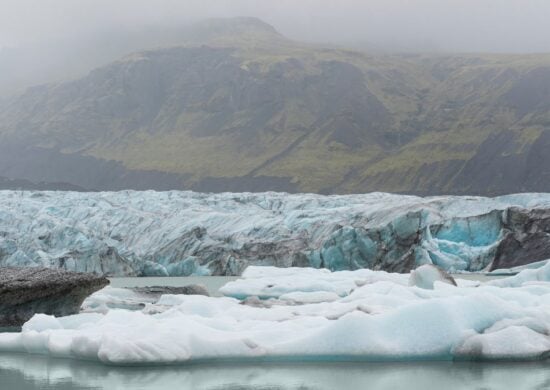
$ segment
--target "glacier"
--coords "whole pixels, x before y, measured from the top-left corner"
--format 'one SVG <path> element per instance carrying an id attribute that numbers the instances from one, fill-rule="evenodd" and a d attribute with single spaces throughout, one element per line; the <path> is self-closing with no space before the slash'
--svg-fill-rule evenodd
<path id="1" fill-rule="evenodd" d="M 518 266 L 550 258 L 550 194 L 521 194 L 493 198 L 444 196 L 426 198 L 382 193 L 326 196 L 309 194 L 257 193 L 234 193 L 212 194 L 174 191 L 166 192 L 142 191 L 100 192 L 95 193 L 0 191 L 0 266 L 40 266 L 115 276 L 239 275 L 249 266 L 305 267 L 324 268 L 334 271 L 366 269 L 407 272 L 425 264 L 434 264 L 447 271 L 456 272 L 490 271 Z"/>
<path id="2" fill-rule="evenodd" d="M 339 360 L 384 361 L 437 360 L 543 360 L 550 357 L 550 262 L 540 268 L 523 270 L 518 275 L 488 282 L 476 282 L 457 278 L 455 285 L 433 279 L 433 284 L 424 289 L 410 282 L 414 275 L 365 270 L 331 272 L 325 269 L 295 268 L 249 267 L 239 280 L 231 282 L 222 287 L 223 297 L 209 297 L 197 295 L 163 295 L 156 303 L 146 303 L 142 310 L 108 309 L 105 303 L 113 299 L 120 303 L 136 299 L 133 293 L 107 287 L 88 298 L 84 306 L 88 310 L 76 315 L 58 318 L 38 313 L 24 325 L 20 333 L 0 333 L 0 352 L 22 352 L 97 361 L 109 365 L 184 364 L 195 362 L 330 361 Z M 429 278 L 430 274 L 425 269 L 420 273 Z"/>

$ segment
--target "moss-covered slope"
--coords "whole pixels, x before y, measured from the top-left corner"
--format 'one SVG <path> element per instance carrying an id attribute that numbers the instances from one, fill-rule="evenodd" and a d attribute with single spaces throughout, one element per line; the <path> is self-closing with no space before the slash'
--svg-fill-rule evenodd
<path id="1" fill-rule="evenodd" d="M 483 56 L 375 55 L 336 48 L 324 48 L 292 42 L 256 19 L 214 20 L 197 27 L 180 45 L 139 52 L 96 70 L 81 79 L 60 84 L 36 87 L 0 106 L 0 175 L 36 180 L 68 182 L 91 189 L 150 188 L 183 188 L 203 190 L 278 190 L 338 193 L 376 191 L 420 193 L 474 193 L 491 194 L 520 191 L 550 191 L 548 147 L 550 143 L 550 56 Z"/>

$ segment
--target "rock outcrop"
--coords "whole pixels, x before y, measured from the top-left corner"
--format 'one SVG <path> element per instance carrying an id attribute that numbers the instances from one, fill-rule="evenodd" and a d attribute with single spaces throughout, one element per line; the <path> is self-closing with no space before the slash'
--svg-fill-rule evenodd
<path id="1" fill-rule="evenodd" d="M 0 268 L 0 328 L 19 327 L 37 313 L 43 313 L 58 316 L 64 316 L 78 313 L 82 303 L 87 296 L 109 284 L 106 278 L 92 274 L 78 273 L 55 269 L 39 268 Z"/>
<path id="2" fill-rule="evenodd" d="M 504 215 L 503 221 L 504 229 L 504 237 L 500 242 L 496 250 L 495 259 L 492 263 L 491 270 L 520 266 L 539 261 L 550 259 L 550 209 L 534 209 L 510 208 Z"/>

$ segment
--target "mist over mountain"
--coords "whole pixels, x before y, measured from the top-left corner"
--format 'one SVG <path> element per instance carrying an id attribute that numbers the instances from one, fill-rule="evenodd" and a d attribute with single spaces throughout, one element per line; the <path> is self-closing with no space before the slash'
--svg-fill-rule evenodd
<path id="1" fill-rule="evenodd" d="M 548 147 L 550 142 L 550 55 L 465 55 L 372 53 L 296 42 L 287 38 L 270 25 L 256 18 L 212 19 L 184 29 L 177 45 L 171 42 L 156 49 L 135 51 L 74 80 L 29 88 L 22 94 L 0 101 L 0 176 L 37 182 L 62 183 L 89 190 L 152 189 L 190 189 L 204 191 L 277 191 L 335 193 L 383 191 L 429 194 L 449 193 L 488 194 L 528 191 L 550 191 Z"/>
<path id="2" fill-rule="evenodd" d="M 284 35 L 296 41 L 344 46 L 372 52 L 447 53 L 529 53 L 550 52 L 550 25 L 546 22 L 550 16 L 550 3 L 544 0 L 409 0 L 281 0 L 275 1 L 243 0 L 119 0 L 115 2 L 107 0 L 59 0 L 38 2 L 34 0 L 3 0 L 0 5 L 0 96 L 13 95 L 32 85 L 66 80 L 81 77 L 96 67 L 104 65 L 134 51 L 182 43 L 194 24 L 204 19 L 246 16 L 257 17 L 276 27 Z"/>
<path id="3" fill-rule="evenodd" d="M 52 41 L 34 42 L 14 48 L 0 48 L 0 97 L 7 97 L 23 92 L 26 88 L 39 84 L 66 81 L 84 76 L 93 69 L 107 64 L 133 52 L 147 48 L 159 48 L 199 42 L 212 33 L 208 29 L 208 23 L 200 21 L 165 26 L 159 25 L 142 26 L 134 29 L 127 29 L 113 28 L 99 31 L 93 34 L 61 37 Z"/>

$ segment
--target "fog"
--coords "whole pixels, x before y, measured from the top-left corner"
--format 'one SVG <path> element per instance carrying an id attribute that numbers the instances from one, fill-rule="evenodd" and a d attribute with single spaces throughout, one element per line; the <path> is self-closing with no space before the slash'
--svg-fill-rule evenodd
<path id="1" fill-rule="evenodd" d="M 297 40 L 338 44 L 389 51 L 456 52 L 550 52 L 550 1 L 544 0 L 178 0 L 0 0 L 0 73 L 0 97 L 35 82 L 74 76 L 83 71 L 84 63 L 92 67 L 107 61 L 120 54 L 121 48 L 131 50 L 159 42 L 148 39 L 150 30 L 173 29 L 193 21 L 211 17 L 256 16 L 273 25 L 284 35 Z"/>
<path id="2" fill-rule="evenodd" d="M 7 0 L 0 0 L 0 46 L 12 47 L 32 43 L 92 35 L 104 31 L 133 30 L 154 25 L 182 23 L 186 21 L 210 17 L 239 16 L 257 16 L 276 26 L 281 32 L 293 38 L 314 41 L 367 41 L 376 44 L 393 43 L 413 51 L 416 45 L 421 50 L 428 45 L 443 51 L 510 51 L 515 52 L 550 51 L 550 22 L 550 3 L 546 0 L 264 0 Z"/>

